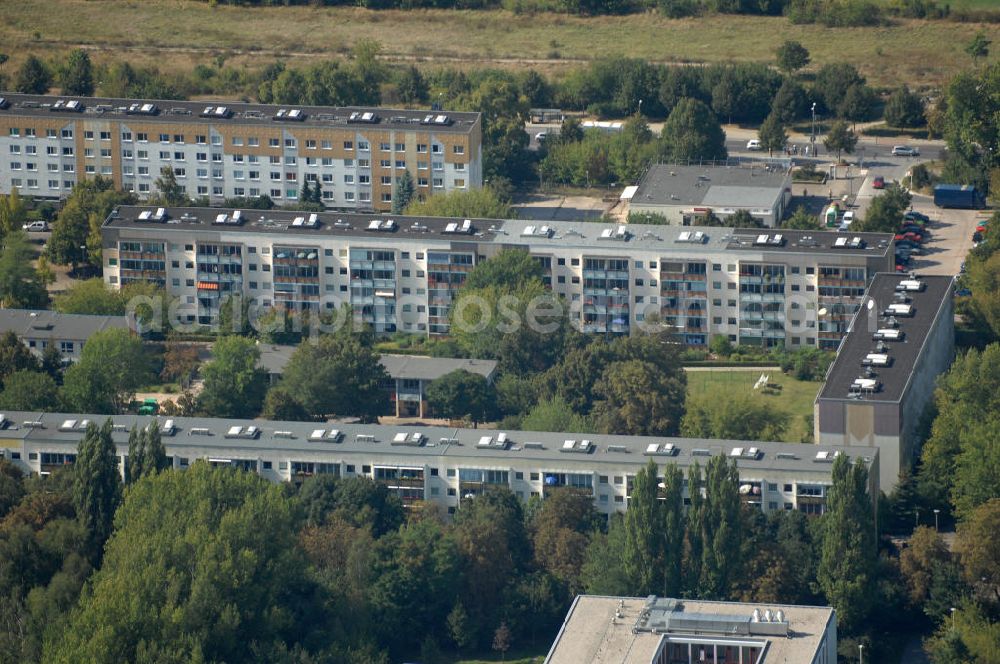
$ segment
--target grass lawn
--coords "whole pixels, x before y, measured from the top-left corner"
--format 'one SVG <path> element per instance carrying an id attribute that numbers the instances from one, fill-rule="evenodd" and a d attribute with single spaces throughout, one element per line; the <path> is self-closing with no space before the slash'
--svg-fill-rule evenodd
<path id="1" fill-rule="evenodd" d="M 0 0 L 4 21 L 0 22 L 0 39 L 11 58 L 4 71 L 12 72 L 29 52 L 51 58 L 82 44 L 93 49 L 96 62 L 120 59 L 125 51 L 133 65 L 154 65 L 167 72 L 182 70 L 223 57 L 229 65 L 258 68 L 277 60 L 301 63 L 345 53 L 362 38 L 379 40 L 389 58 L 463 66 L 535 66 L 547 72 L 557 71 L 603 55 L 620 54 L 661 62 L 773 61 L 775 46 L 785 39 L 799 40 L 811 51 L 814 68 L 827 62 L 848 61 L 858 66 L 874 84 L 895 85 L 904 79 L 913 86 L 938 85 L 971 62 L 962 47 L 978 31 L 991 26 L 948 22 L 901 20 L 892 26 L 832 29 L 816 25 L 793 25 L 786 18 L 712 15 L 694 19 L 667 19 L 652 13 L 623 16 L 581 17 L 545 13 L 532 15 L 503 11 L 401 10 L 372 11 L 354 7 L 301 6 L 252 8 L 175 0 L 145 3 L 134 0 Z M 990 58 L 996 61 L 1000 49 L 993 49 Z"/>
<path id="2" fill-rule="evenodd" d="M 775 369 L 762 372 L 770 375 L 769 382 L 783 385 L 780 394 L 768 395 L 752 389 L 762 371 L 721 370 L 715 371 L 689 371 L 687 375 L 689 396 L 698 397 L 707 394 L 720 401 L 735 398 L 748 397 L 755 400 L 762 400 L 773 408 L 785 411 L 789 414 L 789 424 L 784 436 L 784 442 L 800 442 L 807 429 L 807 424 L 804 418 L 813 414 L 813 403 L 822 383 L 800 381 Z"/>

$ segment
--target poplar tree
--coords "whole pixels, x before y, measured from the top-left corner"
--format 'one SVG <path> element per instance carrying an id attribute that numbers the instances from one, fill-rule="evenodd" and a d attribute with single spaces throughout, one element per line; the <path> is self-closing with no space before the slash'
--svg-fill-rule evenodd
<path id="1" fill-rule="evenodd" d="M 868 489 L 868 471 L 861 459 L 853 464 L 843 454 L 835 460 L 832 470 L 833 483 L 828 494 L 826 508 L 821 525 L 822 537 L 822 549 L 817 574 L 818 582 L 828 601 L 837 610 L 838 622 L 845 632 L 850 633 L 858 628 L 871 611 L 873 604 L 872 586 L 875 580 L 876 548 L 873 508 Z"/>
<path id="2" fill-rule="evenodd" d="M 663 585 L 664 551 L 662 507 L 658 499 L 657 474 L 657 464 L 651 459 L 645 467 L 636 474 L 627 510 L 625 514 L 625 539 L 623 555 L 623 564 L 635 595 L 645 595 L 659 592 Z"/>
<path id="3" fill-rule="evenodd" d="M 114 515 L 121 501 L 122 493 L 121 478 L 118 467 L 117 450 L 112 438 L 112 422 L 109 417 L 100 428 L 93 422 L 88 424 L 84 437 L 79 445 L 73 475 L 73 502 L 78 518 L 88 531 L 95 551 L 100 552 L 112 532 Z"/>
<path id="4" fill-rule="evenodd" d="M 126 474 L 127 482 L 130 484 L 140 479 L 143 473 L 146 443 L 145 430 L 140 430 L 134 424 L 130 431 L 128 442 L 128 462 L 126 468 Z"/>
<path id="5" fill-rule="evenodd" d="M 728 596 L 732 582 L 737 577 L 740 565 L 741 525 L 739 490 L 739 477 L 735 461 L 730 462 L 725 456 L 718 455 L 712 458 L 706 466 L 706 493 L 701 522 L 703 545 L 700 589 L 703 596 L 713 599 L 721 599 Z"/>

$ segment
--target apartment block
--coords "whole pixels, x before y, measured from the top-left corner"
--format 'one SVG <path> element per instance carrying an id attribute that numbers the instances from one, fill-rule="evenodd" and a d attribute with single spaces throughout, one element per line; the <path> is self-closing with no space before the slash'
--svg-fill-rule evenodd
<path id="1" fill-rule="evenodd" d="M 867 464 L 870 474 L 870 491 L 874 501 L 879 492 L 878 450 L 870 447 L 816 446 L 802 444 L 518 431 L 514 432 L 436 427 L 158 417 L 164 444 L 173 468 L 185 468 L 196 461 L 239 468 L 277 482 L 299 482 L 312 474 L 325 473 L 340 477 L 366 477 L 385 485 L 407 504 L 423 500 L 434 502 L 453 512 L 462 500 L 495 486 L 506 486 L 524 501 L 570 485 L 590 492 L 599 511 L 607 515 L 626 509 L 635 476 L 652 458 L 661 466 L 673 463 L 683 470 L 697 462 L 702 468 L 711 457 L 722 455 L 734 460 L 739 471 L 740 493 L 744 503 L 763 511 L 799 510 L 812 515 L 824 513 L 833 462 L 840 454 Z M 8 412 L 0 416 L 0 451 L 25 472 L 46 474 L 73 461 L 88 422 L 103 423 L 107 415 Z M 113 435 L 123 473 L 128 461 L 128 432 L 134 426 L 147 427 L 155 418 L 115 414 Z"/>
<path id="2" fill-rule="evenodd" d="M 475 265 L 507 248 L 521 248 L 536 257 L 553 292 L 563 297 L 573 322 L 588 333 L 625 334 L 650 326 L 673 333 L 680 343 L 702 348 L 718 333 L 739 344 L 837 349 L 874 273 L 895 269 L 892 235 L 710 228 L 484 219 L 461 219 L 195 208 L 122 207 L 111 214 L 102 227 L 105 280 L 115 288 L 132 280 L 153 280 L 179 298 L 182 323 L 209 324 L 216 319 L 221 299 L 234 293 L 250 299 L 261 308 L 338 310 L 348 304 L 356 319 L 372 325 L 376 331 L 441 335 L 448 334 L 453 297 Z"/>
<path id="3" fill-rule="evenodd" d="M 881 475 L 880 484 L 887 493 L 896 485 L 900 472 L 910 468 L 919 454 L 918 426 L 933 398 L 937 377 L 949 369 L 954 353 L 954 332 L 953 277 L 887 273 L 876 275 L 861 307 L 815 402 L 815 440 L 822 445 L 861 445 L 879 449 Z"/>
<path id="4" fill-rule="evenodd" d="M 395 183 L 404 172 L 410 173 L 418 197 L 482 186 L 481 122 L 479 113 L 434 112 L 377 108 L 283 106 L 229 102 L 200 102 L 44 96 L 0 93 L 0 193 L 18 189 L 22 194 L 55 199 L 66 197 L 78 180 L 99 175 L 113 179 L 115 186 L 145 197 L 155 193 L 155 181 L 165 166 L 173 169 L 179 183 L 190 198 L 204 198 L 216 206 L 227 198 L 269 196 L 279 205 L 298 204 L 302 184 L 319 185 L 323 204 L 329 209 L 390 211 Z"/>
<path id="5" fill-rule="evenodd" d="M 837 613 L 830 607 L 678 599 L 654 596 L 638 598 L 581 595 L 575 599 L 544 664 L 576 664 L 582 662 L 632 664 L 837 664 Z"/>

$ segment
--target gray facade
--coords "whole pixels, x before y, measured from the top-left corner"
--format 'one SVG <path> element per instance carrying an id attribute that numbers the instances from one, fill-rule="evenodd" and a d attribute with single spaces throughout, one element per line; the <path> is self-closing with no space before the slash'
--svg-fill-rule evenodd
<path id="1" fill-rule="evenodd" d="M 833 459 L 840 453 L 869 465 L 873 498 L 878 496 L 878 451 L 867 447 L 818 447 L 800 444 L 587 434 L 372 425 L 114 415 L 114 437 L 123 473 L 128 457 L 128 432 L 132 426 L 146 427 L 155 419 L 164 432 L 163 441 L 174 468 L 185 468 L 199 460 L 221 466 L 232 466 L 254 472 L 272 481 L 301 481 L 312 474 L 327 473 L 342 477 L 366 477 L 386 485 L 406 503 L 427 500 L 453 511 L 463 497 L 471 497 L 493 486 L 506 486 L 524 501 L 564 485 L 590 490 L 598 510 L 606 515 L 626 509 L 634 475 L 652 458 L 660 465 L 674 463 L 684 470 L 697 461 L 703 467 L 712 456 L 724 455 L 736 461 L 744 503 L 767 512 L 796 509 L 813 515 L 824 512 Z M 48 473 L 73 461 L 87 422 L 102 423 L 107 416 L 100 415 L 8 412 L 0 420 L 3 455 L 27 473 Z"/>
<path id="2" fill-rule="evenodd" d="M 918 454 L 917 426 L 933 398 L 937 377 L 949 369 L 954 353 L 954 331 L 953 278 L 944 276 L 912 276 L 892 273 L 876 276 L 815 402 L 815 440 L 822 445 L 865 445 L 879 448 L 881 473 L 880 484 L 887 493 L 896 485 L 899 473 L 910 468 Z"/>
<path id="3" fill-rule="evenodd" d="M 837 348 L 873 274 L 894 268 L 892 235 L 793 231 L 772 232 L 726 228 L 677 228 L 637 224 L 608 226 L 601 223 L 439 218 L 185 208 L 158 211 L 154 208 L 121 207 L 102 226 L 105 280 L 114 288 L 133 280 L 154 280 L 179 299 L 184 322 L 210 325 L 224 296 L 238 294 L 265 308 L 338 310 L 348 304 L 356 320 L 371 324 L 377 332 L 402 331 L 435 335 L 449 332 L 452 300 L 474 265 L 508 248 L 525 249 L 541 263 L 545 283 L 568 304 L 571 321 L 587 333 L 628 334 L 652 324 L 673 334 L 681 344 L 706 347 L 714 334 L 726 335 L 733 343 L 766 346 Z"/>

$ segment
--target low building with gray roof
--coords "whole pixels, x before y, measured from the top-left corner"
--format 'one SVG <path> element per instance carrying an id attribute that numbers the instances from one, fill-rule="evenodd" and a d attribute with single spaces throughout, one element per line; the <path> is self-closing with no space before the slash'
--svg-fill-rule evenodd
<path id="1" fill-rule="evenodd" d="M 112 328 L 129 329 L 128 319 L 124 316 L 68 314 L 47 310 L 0 309 L 0 334 L 14 332 L 23 343 L 35 354 L 40 357 L 48 346 L 53 345 L 59 350 L 65 360 L 78 360 L 87 339 L 97 332 Z"/>
<path id="2" fill-rule="evenodd" d="M 435 357 L 395 354 L 382 354 L 379 359 L 389 376 L 389 382 L 385 387 L 390 401 L 388 413 L 399 417 L 425 417 L 430 415 L 426 393 L 431 382 L 453 371 L 464 370 L 481 376 L 491 383 L 496 373 L 497 362 L 493 360 Z M 259 365 L 266 370 L 272 384 L 278 381 L 297 346 L 287 345 L 259 344 L 260 356 Z"/>
<path id="3" fill-rule="evenodd" d="M 699 165 L 655 164 L 650 167 L 629 200 L 629 212 L 652 213 L 663 215 L 671 225 L 696 225 L 697 218 L 711 212 L 722 220 L 741 210 L 747 211 L 769 228 L 778 227 L 792 198 L 790 169 L 783 165 L 769 162 L 734 162 L 723 165 Z"/>

